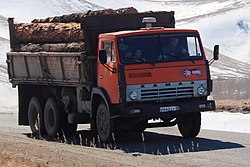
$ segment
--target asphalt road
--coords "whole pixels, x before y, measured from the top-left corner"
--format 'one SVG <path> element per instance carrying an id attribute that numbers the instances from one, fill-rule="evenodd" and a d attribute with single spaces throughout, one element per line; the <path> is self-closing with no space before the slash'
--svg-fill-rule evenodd
<path id="1" fill-rule="evenodd" d="M 45 136 L 43 137 L 50 143 L 59 142 L 68 143 L 74 147 L 74 145 L 86 147 L 94 147 L 102 149 L 106 149 L 107 147 L 115 152 L 118 150 L 124 154 L 124 156 L 128 156 L 136 157 L 141 160 L 146 159 L 152 159 L 163 166 L 169 166 L 168 163 L 171 162 L 171 167 L 174 163 L 177 166 L 241 166 L 250 166 L 250 134 L 225 132 L 220 131 L 202 130 L 197 138 L 186 139 L 181 137 L 176 127 L 168 128 L 156 128 L 148 129 L 142 134 L 132 133 L 128 133 L 117 136 L 114 136 L 115 142 L 111 145 L 108 146 L 101 143 L 95 135 L 89 131 L 89 125 L 82 125 L 78 127 L 78 131 L 76 136 L 72 138 L 67 138 L 65 142 L 65 138 L 52 138 Z M 31 136 L 29 127 L 19 126 L 17 124 L 17 113 L 0 113 L 0 135 L 8 135 L 26 138 L 35 138 Z"/>

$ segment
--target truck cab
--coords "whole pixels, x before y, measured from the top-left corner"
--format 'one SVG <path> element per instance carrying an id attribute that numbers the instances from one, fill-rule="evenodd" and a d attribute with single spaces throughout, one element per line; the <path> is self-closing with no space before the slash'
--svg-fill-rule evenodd
<path id="1" fill-rule="evenodd" d="M 97 73 L 98 87 L 104 91 L 112 105 L 111 113 L 111 117 L 118 117 L 119 121 L 125 124 L 120 127 L 131 130 L 135 127 L 141 126 L 141 130 L 145 127 L 166 126 L 178 124 L 181 135 L 188 137 L 193 137 L 199 134 L 201 120 L 200 115 L 200 111 L 209 111 L 215 109 L 215 102 L 207 99 L 212 91 L 212 82 L 209 69 L 209 63 L 206 58 L 200 36 L 197 30 L 190 30 L 169 28 L 157 27 L 149 27 L 138 30 L 130 31 L 121 31 L 110 33 L 100 34 L 98 47 L 99 51 L 99 60 L 97 64 L 98 68 Z M 164 122 L 148 124 L 148 119 L 160 119 Z M 189 130 L 185 124 L 189 124 Z"/>
<path id="2" fill-rule="evenodd" d="M 192 97 L 199 98 L 210 95 L 211 89 L 209 70 L 199 34 L 196 30 L 180 30 L 163 28 L 161 29 L 151 29 L 135 31 L 125 31 L 100 35 L 99 40 L 99 50 L 106 50 L 107 60 L 105 64 L 110 68 L 108 68 L 99 62 L 98 67 L 98 85 L 106 90 L 112 89 L 117 93 L 112 93 L 112 91 L 107 91 L 112 103 L 129 102 L 137 102 L 176 99 Z M 119 83 L 118 79 L 123 71 L 126 88 L 126 99 L 119 99 Z M 168 90 L 175 83 L 180 84 L 180 88 L 187 86 L 183 91 L 179 92 Z M 179 42 L 176 45 L 176 54 L 171 49 L 171 41 L 173 38 Z M 106 85 L 104 83 L 109 83 L 110 81 L 114 86 Z M 156 89 L 159 90 L 155 92 L 151 89 Z M 187 89 L 192 84 L 192 88 Z"/>

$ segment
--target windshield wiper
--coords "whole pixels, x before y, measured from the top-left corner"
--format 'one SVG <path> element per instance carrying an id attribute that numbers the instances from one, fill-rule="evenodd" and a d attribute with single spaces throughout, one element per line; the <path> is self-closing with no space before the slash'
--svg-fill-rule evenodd
<path id="1" fill-rule="evenodd" d="M 145 62 L 150 64 L 154 67 L 155 67 L 155 63 L 151 62 Z"/>

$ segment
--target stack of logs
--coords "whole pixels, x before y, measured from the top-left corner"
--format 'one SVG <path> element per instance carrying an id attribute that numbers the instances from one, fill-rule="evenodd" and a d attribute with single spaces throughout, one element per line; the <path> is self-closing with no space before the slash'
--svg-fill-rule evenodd
<path id="1" fill-rule="evenodd" d="M 81 28 L 81 21 L 84 16 L 89 15 L 104 15 L 115 14 L 134 13 L 138 13 L 136 9 L 132 7 L 128 8 L 123 8 L 115 10 L 111 9 L 108 9 L 96 11 L 89 11 L 85 13 L 75 13 L 68 15 L 59 16 L 51 17 L 44 19 L 35 19 L 30 23 L 21 23 L 15 25 L 15 30 L 14 35 L 18 45 L 13 48 L 12 47 L 12 51 L 21 52 L 38 52 L 42 51 L 47 52 L 79 52 L 84 51 L 84 38 L 83 31 Z"/>

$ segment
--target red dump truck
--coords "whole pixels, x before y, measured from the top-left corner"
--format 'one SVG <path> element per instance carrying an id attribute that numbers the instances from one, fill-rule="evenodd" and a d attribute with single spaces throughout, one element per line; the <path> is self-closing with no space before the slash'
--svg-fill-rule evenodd
<path id="1" fill-rule="evenodd" d="M 114 15 L 113 14 L 98 16 L 85 16 L 81 21 L 81 30 L 84 35 L 84 49 L 80 51 L 21 51 L 16 49 L 26 42 L 19 42 L 16 36 L 17 26 L 11 18 L 9 19 L 11 52 L 7 52 L 7 60 L 9 79 L 13 86 L 18 87 L 19 105 L 19 125 L 29 125 L 33 133 L 39 133 L 54 136 L 61 132 L 67 136 L 74 135 L 77 129 L 77 124 L 90 123 L 92 131 L 97 131 L 100 138 L 103 142 L 110 142 L 112 138 L 112 133 L 130 131 L 143 132 L 146 128 L 157 127 L 177 126 L 183 137 L 194 137 L 199 134 L 201 122 L 201 112 L 215 110 L 215 102 L 207 99 L 212 90 L 212 83 L 209 66 L 213 61 L 218 59 L 219 49 L 217 44 L 214 48 L 214 58 L 208 62 L 205 55 L 200 36 L 197 30 L 183 29 L 175 29 L 174 12 L 147 12 L 145 13 L 134 13 Z M 153 121 L 147 122 L 151 119 L 160 119 L 161 121 Z M 171 45 L 175 45 L 175 52 Z"/>

